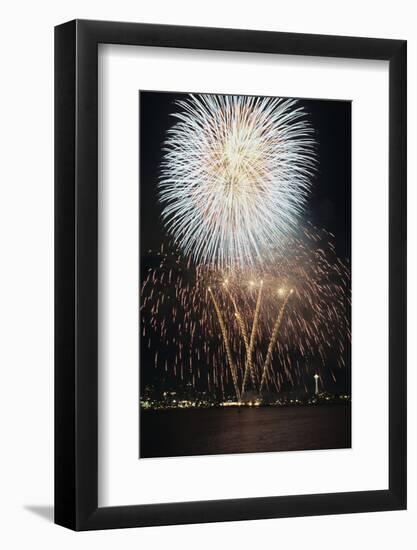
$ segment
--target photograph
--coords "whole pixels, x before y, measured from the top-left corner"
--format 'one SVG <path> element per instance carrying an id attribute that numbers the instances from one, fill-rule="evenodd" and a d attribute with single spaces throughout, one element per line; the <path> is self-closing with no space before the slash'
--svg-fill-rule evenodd
<path id="1" fill-rule="evenodd" d="M 140 341 L 139 458 L 350 448 L 351 437 L 351 102 L 258 96 L 139 91 L 140 248 Z"/>

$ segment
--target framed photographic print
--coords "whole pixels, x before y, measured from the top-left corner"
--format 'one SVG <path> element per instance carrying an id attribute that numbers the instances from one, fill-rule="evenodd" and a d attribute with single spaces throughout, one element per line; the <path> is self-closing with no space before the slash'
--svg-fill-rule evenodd
<path id="1" fill-rule="evenodd" d="M 55 523 L 81 530 L 405 509 L 406 497 L 406 41 L 77 20 L 58 26 L 55 32 L 56 284 Z"/>

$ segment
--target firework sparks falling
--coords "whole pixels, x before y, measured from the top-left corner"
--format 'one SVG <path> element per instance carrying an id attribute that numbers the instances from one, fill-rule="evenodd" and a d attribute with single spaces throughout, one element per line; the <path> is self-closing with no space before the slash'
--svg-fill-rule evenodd
<path id="1" fill-rule="evenodd" d="M 172 253 L 168 255 L 161 251 L 154 256 L 155 265 L 144 276 L 141 292 L 142 347 L 148 347 L 156 368 L 170 371 L 175 376 L 200 387 L 216 387 L 221 393 L 231 386 L 238 401 L 246 391 L 280 391 L 283 385 L 295 386 L 302 383 L 303 375 L 312 369 L 319 372 L 323 380 L 334 378 L 334 370 L 345 366 L 345 360 L 350 338 L 350 285 L 349 266 L 335 255 L 331 234 L 308 225 L 297 237 L 293 236 L 287 243 L 286 251 L 260 270 L 236 268 L 220 272 L 203 265 L 195 266 L 191 260 Z"/>
<path id="2" fill-rule="evenodd" d="M 192 257 L 196 264 L 202 263 L 224 269 L 234 266 L 256 266 L 271 258 L 271 250 L 279 250 L 290 232 L 295 228 L 308 195 L 316 162 L 313 129 L 302 106 L 292 99 L 213 95 L 191 95 L 188 99 L 176 102 L 181 111 L 172 115 L 178 120 L 167 134 L 159 184 L 159 197 L 163 207 L 163 217 L 166 228 L 185 256 Z"/>

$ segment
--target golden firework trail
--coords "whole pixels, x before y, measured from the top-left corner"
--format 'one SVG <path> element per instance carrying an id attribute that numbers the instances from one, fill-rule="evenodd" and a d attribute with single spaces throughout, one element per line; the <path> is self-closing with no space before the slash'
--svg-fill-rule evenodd
<path id="1" fill-rule="evenodd" d="M 233 296 L 228 285 L 228 281 L 226 280 L 223 285 L 226 290 L 229 297 L 233 305 L 235 312 L 235 316 L 239 326 L 245 346 L 246 353 L 249 354 L 249 350 L 250 344 L 247 330 L 241 314 L 238 308 L 236 301 Z"/>
<path id="2" fill-rule="evenodd" d="M 266 380 L 266 376 L 272 359 L 272 354 L 277 341 L 278 336 L 280 327 L 283 319 L 286 305 L 290 296 L 293 292 L 292 288 L 287 294 L 283 303 L 279 311 L 272 333 L 269 343 L 266 358 L 263 367 L 261 380 L 259 390 L 261 394 Z"/>
<path id="3" fill-rule="evenodd" d="M 254 315 L 250 340 L 247 354 L 247 358 L 245 368 L 242 385 L 242 390 L 241 395 L 245 394 L 244 393 L 247 381 L 248 373 L 249 371 L 251 374 L 252 382 L 254 389 L 256 386 L 256 382 L 254 370 L 253 355 L 254 349 L 257 333 L 258 324 L 262 295 L 263 282 L 261 279 L 258 294 Z"/>
<path id="4" fill-rule="evenodd" d="M 237 376 L 232 353 L 230 347 L 229 339 L 226 326 L 219 306 L 211 288 L 209 286 L 208 290 L 214 306 L 221 330 L 223 338 L 229 365 L 232 376 L 234 386 L 237 399 L 240 401 L 240 397 L 241 395 L 239 390 Z"/>

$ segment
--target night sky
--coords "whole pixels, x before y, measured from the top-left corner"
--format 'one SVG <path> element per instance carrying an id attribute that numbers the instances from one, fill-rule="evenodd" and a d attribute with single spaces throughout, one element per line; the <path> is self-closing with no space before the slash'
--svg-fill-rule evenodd
<path id="1" fill-rule="evenodd" d="M 299 102 L 304 106 L 316 133 L 315 137 L 318 144 L 318 169 L 313 179 L 312 189 L 306 207 L 304 218 L 319 227 L 323 227 L 335 235 L 335 241 L 337 255 L 350 261 L 351 255 L 351 103 L 346 101 L 310 100 L 304 99 Z M 150 266 L 147 250 L 159 250 L 160 246 L 169 242 L 161 221 L 161 207 L 157 201 L 157 185 L 162 154 L 161 149 L 167 130 L 175 123 L 175 119 L 170 115 L 179 109 L 173 102 L 177 99 L 184 98 L 185 93 L 147 92 L 139 92 L 140 120 L 140 226 L 141 274 Z M 155 382 L 157 374 L 153 368 L 147 366 L 150 359 L 141 351 L 141 384 Z M 350 390 L 350 368 L 339 382 L 340 390 Z"/>

